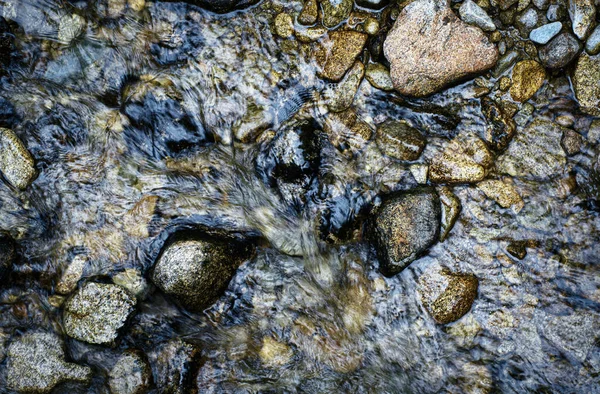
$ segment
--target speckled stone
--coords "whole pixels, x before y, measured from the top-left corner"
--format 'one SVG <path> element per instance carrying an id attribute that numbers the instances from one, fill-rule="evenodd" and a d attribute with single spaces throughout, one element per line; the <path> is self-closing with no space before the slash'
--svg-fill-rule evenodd
<path id="1" fill-rule="evenodd" d="M 319 69 L 318 74 L 322 77 L 336 82 L 341 80 L 346 72 L 354 63 L 356 58 L 363 48 L 366 42 L 367 36 L 366 34 L 354 31 L 333 31 L 325 38 L 320 41 L 314 51 L 314 56 Z"/>
<path id="2" fill-rule="evenodd" d="M 423 304 L 435 321 L 439 324 L 447 324 L 456 321 L 469 312 L 475 299 L 477 298 L 479 281 L 475 276 L 469 274 L 457 273 L 453 273 L 446 269 L 442 269 L 437 272 L 426 271 L 419 279 L 419 283 L 421 287 L 420 293 Z"/>
<path id="3" fill-rule="evenodd" d="M 440 238 L 440 241 L 444 241 L 448 237 L 458 218 L 462 209 L 462 205 L 459 198 L 455 195 L 449 187 L 440 187 L 438 190 L 442 210 Z"/>
<path id="4" fill-rule="evenodd" d="M 328 103 L 327 105 L 330 111 L 339 112 L 346 110 L 352 105 L 354 98 L 362 81 L 365 71 L 365 67 L 360 61 L 356 61 L 354 65 L 350 68 L 341 81 L 331 89 L 325 91 L 324 96 Z"/>
<path id="5" fill-rule="evenodd" d="M 519 194 L 512 184 L 510 183 L 499 180 L 485 180 L 477 184 L 477 188 L 481 190 L 485 195 L 493 200 L 503 208 L 511 208 L 518 214 L 524 206 L 524 202 Z"/>
<path id="6" fill-rule="evenodd" d="M 75 339 L 94 344 L 110 344 L 118 337 L 118 331 L 124 324 L 136 305 L 136 300 L 131 294 L 121 287 L 116 285 L 88 282 L 83 286 L 64 304 L 63 321 L 66 334 Z"/>
<path id="7" fill-rule="evenodd" d="M 201 240 L 192 239 L 177 241 L 167 246 L 162 252 L 155 264 L 151 280 L 163 291 L 173 297 L 186 308 L 193 311 L 201 311 L 209 306 L 222 295 L 239 266 L 250 253 L 246 247 L 215 240 Z"/>
<path id="8" fill-rule="evenodd" d="M 391 91 L 394 89 L 392 80 L 390 76 L 389 71 L 383 64 L 379 63 L 370 63 L 367 67 L 365 77 L 373 87 L 386 91 Z"/>
<path id="9" fill-rule="evenodd" d="M 332 28 L 338 25 L 348 18 L 352 10 L 353 4 L 353 0 L 321 0 L 321 6 L 323 14 L 322 21 L 324 26 L 328 28 Z"/>
<path id="10" fill-rule="evenodd" d="M 513 100 L 521 102 L 529 100 L 543 85 L 546 79 L 546 73 L 544 68 L 540 64 L 533 60 L 525 60 L 516 64 L 512 73 L 512 79 L 513 83 L 510 89 L 510 93 Z"/>
<path id="11" fill-rule="evenodd" d="M 318 14 L 318 4 L 316 0 L 306 0 L 300 13 L 298 17 L 298 22 L 303 25 L 309 26 L 313 25 L 317 22 Z"/>
<path id="12" fill-rule="evenodd" d="M 292 36 L 294 32 L 294 29 L 292 17 L 286 13 L 281 13 L 276 16 L 275 21 L 275 30 L 278 36 L 284 38 L 288 38 Z"/>
<path id="13" fill-rule="evenodd" d="M 515 137 L 504 154 L 496 159 L 496 168 L 499 173 L 526 179 L 543 180 L 553 179 L 562 175 L 566 161 L 564 152 L 560 144 L 564 128 L 545 120 L 538 119 L 533 121 L 523 132 L 517 133 Z"/>
<path id="14" fill-rule="evenodd" d="M 426 144 L 426 140 L 418 130 L 410 126 L 407 122 L 402 121 L 389 120 L 377 126 L 377 135 L 376 142 L 380 150 L 386 155 L 399 160 L 408 161 L 413 161 L 419 158 Z"/>
<path id="15" fill-rule="evenodd" d="M 374 215 L 371 223 L 369 236 L 375 245 L 380 262 L 380 271 L 387 276 L 395 275 L 400 272 L 423 253 L 438 240 L 440 224 L 440 203 L 439 198 L 435 190 L 431 188 L 420 188 L 407 192 L 403 192 L 387 198 Z"/>
<path id="16" fill-rule="evenodd" d="M 88 367 L 66 362 L 63 341 L 55 334 L 40 332 L 29 332 L 16 339 L 8 346 L 6 368 L 6 385 L 8 389 L 24 393 L 50 393 L 54 387 L 63 382 L 70 381 L 87 383 L 91 377 L 91 369 Z"/>
<path id="17" fill-rule="evenodd" d="M 429 178 L 432 182 L 439 183 L 472 183 L 482 181 L 485 177 L 487 168 L 491 167 L 492 161 L 492 157 L 485 143 L 480 139 L 473 135 L 459 135 L 448 144 L 444 150 L 432 159 L 429 170 Z"/>
<path id="18" fill-rule="evenodd" d="M 403 9 L 384 42 L 384 52 L 391 65 L 390 73 L 396 90 L 400 93 L 408 96 L 423 97 L 439 91 L 450 84 L 486 70 L 494 66 L 498 58 L 498 51 L 496 47 L 479 28 L 469 25 L 459 19 L 443 0 L 416 0 Z"/>
<path id="19" fill-rule="evenodd" d="M 590 55 L 596 55 L 600 53 L 600 26 L 599 24 L 589 37 L 587 41 L 585 46 L 586 52 Z"/>
<path id="20" fill-rule="evenodd" d="M 575 59 L 581 50 L 582 44 L 571 33 L 562 33 L 557 36 L 539 50 L 539 57 L 542 63 L 546 68 L 553 69 L 561 68 L 567 66 L 571 61 Z"/>
<path id="21" fill-rule="evenodd" d="M 148 392 L 150 388 L 152 380 L 152 372 L 147 362 L 139 352 L 130 350 L 123 353 L 119 358 L 109 373 L 109 386 L 111 394 L 144 394 Z"/>
<path id="22" fill-rule="evenodd" d="M 465 22 L 477 26 L 483 30 L 488 32 L 497 30 L 493 21 L 485 11 L 472 0 L 467 0 L 459 7 L 460 18 Z"/>
<path id="23" fill-rule="evenodd" d="M 596 12 L 596 8 L 593 0 L 569 0 L 568 10 L 571 21 L 574 34 L 581 40 L 585 40 L 595 26 Z"/>
<path id="24" fill-rule="evenodd" d="M 600 54 L 591 56 L 584 53 L 580 57 L 575 68 L 572 81 L 576 96 L 583 111 L 591 115 L 600 116 Z"/>
<path id="25" fill-rule="evenodd" d="M 561 145 L 568 156 L 572 156 L 580 152 L 582 147 L 584 143 L 584 139 L 582 135 L 571 129 L 568 129 L 564 131 L 563 137 L 561 141 Z"/>
<path id="26" fill-rule="evenodd" d="M 34 159 L 19 138 L 12 130 L 4 128 L 0 128 L 0 170 L 8 182 L 13 186 L 19 189 L 23 190 L 27 188 L 35 178 L 36 174 Z"/>

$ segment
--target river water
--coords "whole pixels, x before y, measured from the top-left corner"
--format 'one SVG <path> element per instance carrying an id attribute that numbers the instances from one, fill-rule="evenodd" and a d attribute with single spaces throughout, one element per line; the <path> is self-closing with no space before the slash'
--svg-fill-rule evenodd
<path id="1" fill-rule="evenodd" d="M 1 0 L 0 14 L 13 23 L 19 49 L 0 79 L 0 98 L 11 102 L 17 114 L 8 121 L 35 158 L 39 177 L 22 193 L 0 182 L 0 227 L 18 241 L 20 255 L 9 276 L 3 280 L 0 298 L 0 327 L 7 338 L 35 327 L 62 334 L 60 299 L 55 286 L 74 255 L 85 254 L 89 261 L 82 280 L 137 281 L 142 293 L 135 313 L 113 346 L 92 346 L 64 336 L 69 360 L 93 367 L 92 383 L 57 386 L 55 393 L 108 393 L 107 376 L 116 357 L 130 347 L 142 350 L 156 369 L 158 347 L 177 339 L 200 349 L 193 362 L 173 367 L 182 377 L 182 392 L 219 393 L 297 392 L 314 393 L 449 393 L 600 392 L 600 301 L 598 185 L 598 148 L 591 142 L 565 161 L 555 178 L 543 181 L 513 178 L 525 204 L 518 214 L 495 203 L 472 184 L 452 187 L 463 208 L 450 236 L 399 274 L 388 278 L 379 273 L 376 253 L 351 222 L 379 203 L 381 195 L 418 186 L 409 165 L 384 157 L 372 141 L 344 150 L 312 129 L 322 129 L 327 112 L 322 93 L 329 86 L 318 78 L 310 54 L 312 45 L 274 35 L 274 18 L 279 12 L 299 13 L 302 2 L 266 1 L 242 11 L 220 16 L 183 3 L 148 3 L 139 11 L 101 1 Z M 147 275 L 166 239 L 176 231 L 199 227 L 238 232 L 259 238 L 256 255 L 239 268 L 224 295 L 204 313 L 192 313 L 180 308 L 152 285 Z M 410 100 L 376 89 L 363 79 L 353 104 L 360 119 L 372 127 L 388 119 L 406 119 L 425 133 L 428 147 L 417 163 L 427 163 L 452 137 L 467 131 L 479 131 L 486 125 L 476 90 L 483 84 L 493 85 L 503 73 L 469 81 L 424 100 Z M 437 325 L 423 305 L 419 277 L 444 267 L 474 274 L 479 280 L 478 295 L 469 313 L 453 324 Z M 586 135 L 593 119 L 578 111 L 567 74 L 555 74 L 531 102 L 534 110 L 517 112 L 518 134 L 534 119 L 570 118 L 575 129 Z M 320 152 L 291 183 L 276 173 L 276 160 L 265 146 L 295 129 L 310 134 L 290 143 L 302 152 L 318 141 Z M 511 240 L 528 240 L 527 254 L 521 261 L 506 252 Z M 269 344 L 279 349 L 279 360 L 270 360 L 264 353 Z M 568 179 L 576 179 L 581 188 L 565 191 Z M 256 137 L 260 125 L 269 130 Z"/>

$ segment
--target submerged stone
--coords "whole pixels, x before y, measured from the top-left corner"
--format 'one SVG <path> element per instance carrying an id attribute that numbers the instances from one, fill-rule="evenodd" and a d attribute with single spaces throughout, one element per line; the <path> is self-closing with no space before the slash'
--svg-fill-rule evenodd
<path id="1" fill-rule="evenodd" d="M 516 64 L 513 70 L 512 75 L 513 84 L 510 89 L 511 97 L 516 101 L 523 102 L 528 100 L 539 90 L 546 80 L 546 73 L 544 69 L 540 64 L 533 60 L 525 60 Z"/>
<path id="2" fill-rule="evenodd" d="M 407 122 L 402 121 L 389 120 L 379 125 L 378 124 L 376 141 L 380 150 L 386 155 L 399 160 L 408 161 L 413 161 L 419 158 L 426 144 L 426 140 L 418 130 L 410 126 Z"/>
<path id="3" fill-rule="evenodd" d="M 346 72 L 354 63 L 356 58 L 363 48 L 366 42 L 367 38 L 366 34 L 354 31 L 334 31 L 318 43 L 314 51 L 314 56 L 319 70 L 318 72 L 321 77 L 331 80 L 335 82 L 340 81 Z"/>
<path id="4" fill-rule="evenodd" d="M 524 202 L 519 194 L 512 184 L 501 180 L 485 180 L 477 184 L 477 187 L 488 197 L 492 199 L 503 208 L 511 208 L 518 213 L 524 206 Z"/>
<path id="5" fill-rule="evenodd" d="M 147 362 L 139 352 L 135 351 L 125 351 L 119 358 L 109 373 L 109 380 L 108 382 L 111 394 L 144 394 L 149 391 L 152 381 L 152 372 Z"/>
<path id="6" fill-rule="evenodd" d="M 441 216 L 439 198 L 435 190 L 431 188 L 421 188 L 396 194 L 386 199 L 373 216 L 369 236 L 375 245 L 380 262 L 380 271 L 387 276 L 391 276 L 400 272 L 425 252 L 438 240 Z"/>
<path id="7" fill-rule="evenodd" d="M 481 181 L 485 178 L 486 172 L 493 162 L 492 156 L 484 142 L 474 135 L 459 135 L 450 142 L 443 151 L 439 153 L 432 159 L 429 170 L 429 177 L 432 182 L 439 183 L 472 183 Z"/>
<path id="8" fill-rule="evenodd" d="M 29 332 L 16 339 L 8 346 L 6 366 L 6 387 L 10 390 L 26 393 L 50 393 L 54 387 L 63 382 L 69 381 L 87 383 L 91 377 L 90 368 L 65 361 L 64 345 L 61 339 L 54 334 L 39 332 Z"/>
<path id="9" fill-rule="evenodd" d="M 184 342 L 181 338 L 172 339 L 160 344 L 154 348 L 147 354 L 151 364 L 156 387 L 159 393 L 178 394 L 186 394 L 190 392 L 190 385 L 194 375 L 197 371 L 197 362 L 200 355 L 200 349 L 192 344 Z"/>
<path id="10" fill-rule="evenodd" d="M 522 132 L 517 134 L 515 138 L 504 154 L 497 158 L 496 167 L 499 172 L 513 176 L 529 179 L 547 180 L 560 176 L 566 163 L 565 154 L 560 144 L 564 128 L 545 120 L 539 119 L 534 121 Z"/>
<path id="11" fill-rule="evenodd" d="M 94 344 L 109 344 L 117 338 L 119 329 L 123 327 L 129 315 L 133 312 L 136 301 L 134 297 L 121 287 L 116 285 L 88 282 L 83 286 L 64 304 L 63 321 L 66 334 L 75 339 Z"/>
<path id="12" fill-rule="evenodd" d="M 386 91 L 392 91 L 394 88 L 392 80 L 389 71 L 383 64 L 379 63 L 370 63 L 367 67 L 365 77 L 373 87 Z"/>
<path id="13" fill-rule="evenodd" d="M 516 131 L 516 124 L 512 118 L 511 114 L 505 105 L 496 102 L 488 97 L 481 98 L 481 106 L 482 112 L 486 120 L 485 129 L 485 141 L 491 148 L 497 151 L 505 150 L 512 139 Z"/>
<path id="14" fill-rule="evenodd" d="M 211 239 L 186 239 L 176 241 L 165 247 L 155 264 L 151 280 L 163 291 L 174 298 L 187 309 L 194 311 L 202 311 L 216 301 L 224 292 L 237 269 L 250 254 L 250 250 L 247 246 L 236 243 Z"/>
<path id="15" fill-rule="evenodd" d="M 33 158 L 23 143 L 12 130 L 0 127 L 0 171 L 7 181 L 13 186 L 22 190 L 26 189 L 32 182 L 36 175 L 35 164 Z"/>
<path id="16" fill-rule="evenodd" d="M 341 81 L 330 90 L 325 91 L 323 95 L 327 101 L 327 105 L 330 111 L 339 112 L 346 110 L 352 105 L 355 96 L 362 81 L 365 71 L 365 67 L 360 61 L 356 61 L 354 65 L 349 69 Z"/>
<path id="17" fill-rule="evenodd" d="M 353 4 L 353 0 L 321 0 L 321 7 L 323 14 L 323 25 L 328 28 L 332 28 L 338 25 L 348 18 L 352 10 Z"/>
<path id="18" fill-rule="evenodd" d="M 318 14 L 318 4 L 316 0 L 306 0 L 302 9 L 298 17 L 298 22 L 304 25 L 311 26 L 317 22 Z"/>
<path id="19" fill-rule="evenodd" d="M 441 204 L 441 220 L 440 241 L 444 241 L 448 237 L 458 218 L 462 209 L 462 206 L 459 198 L 453 193 L 449 187 L 440 187 L 438 191 Z"/>
<path id="20" fill-rule="evenodd" d="M 460 20 L 443 0 L 416 0 L 404 8 L 384 42 L 384 54 L 391 64 L 391 77 L 397 92 L 410 96 L 423 97 L 439 91 L 450 84 L 492 68 L 498 59 L 498 51 L 481 30 Z"/>
<path id="21" fill-rule="evenodd" d="M 424 305 L 435 321 L 439 324 L 447 324 L 456 321 L 469 312 L 476 297 L 477 297 L 479 280 L 474 276 L 469 274 L 457 273 L 453 273 L 446 269 L 442 269 L 437 271 L 432 270 L 425 273 L 419 280 L 421 288 L 420 294 Z"/>
<path id="22" fill-rule="evenodd" d="M 600 54 L 593 56 L 589 56 L 584 53 L 580 57 L 576 65 L 572 81 L 576 96 L 583 111 L 595 116 L 600 116 Z"/>
<path id="23" fill-rule="evenodd" d="M 8 235 L 0 232 L 0 278 L 6 273 L 13 263 L 16 257 L 16 246 L 14 240 Z"/>
<path id="24" fill-rule="evenodd" d="M 247 8 L 259 2 L 261 0 L 183 0 L 185 2 L 194 5 L 198 6 L 217 13 L 228 13 L 237 10 Z M 163 0 L 161 1 L 174 2 L 178 2 L 182 0 Z"/>

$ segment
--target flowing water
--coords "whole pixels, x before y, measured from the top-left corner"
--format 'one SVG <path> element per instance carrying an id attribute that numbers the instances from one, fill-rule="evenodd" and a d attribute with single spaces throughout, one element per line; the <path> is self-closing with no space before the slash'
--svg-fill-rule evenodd
<path id="1" fill-rule="evenodd" d="M 317 77 L 309 45 L 274 35 L 274 18 L 280 11 L 299 12 L 302 2 L 266 1 L 242 11 L 220 16 L 183 3 L 147 3 L 140 11 L 100 1 L 0 0 L 0 14 L 13 24 L 19 50 L 0 76 L 0 98 L 11 103 L 16 114 L 1 121 L 15 130 L 35 158 L 39 177 L 22 193 L 0 181 L 0 227 L 19 242 L 19 259 L 3 282 L 0 297 L 0 326 L 6 339 L 33 328 L 62 333 L 60 299 L 54 287 L 75 255 L 85 255 L 88 261 L 83 280 L 135 282 L 141 293 L 136 312 L 113 346 L 94 346 L 64 336 L 69 360 L 93 367 L 93 379 L 89 385 L 68 384 L 56 387 L 56 393 L 108 393 L 107 376 L 117 356 L 130 347 L 144 351 L 157 374 L 160 347 L 179 339 L 199 350 L 192 362 L 172 367 L 173 380 L 181 376 L 183 392 L 218 393 L 294 392 L 321 393 L 600 392 L 600 271 L 597 148 L 587 143 L 577 155 L 568 157 L 560 179 L 541 181 L 513 179 L 526 204 L 520 213 L 502 208 L 471 185 L 453 187 L 462 204 L 461 216 L 449 236 L 399 274 L 389 278 L 379 274 L 376 253 L 350 223 L 365 216 L 384 194 L 417 186 L 409 165 L 384 157 L 371 140 L 343 149 L 321 132 L 327 115 L 323 92 L 329 87 Z M 240 267 L 224 295 L 204 313 L 191 313 L 179 307 L 151 284 L 147 276 L 166 239 L 174 232 L 201 227 L 245 234 L 259 239 L 255 256 Z M 478 84 L 496 82 L 496 74 L 491 81 L 477 78 L 425 100 L 409 100 L 375 89 L 364 79 L 353 104 L 361 120 L 373 127 L 387 119 L 407 119 L 426 134 L 428 145 L 419 163 L 428 162 L 454 135 L 485 127 L 477 93 Z M 422 304 L 420 277 L 441 267 L 474 274 L 479 280 L 479 294 L 467 316 L 449 325 L 437 325 Z M 578 111 L 566 75 L 553 75 L 533 101 L 534 112 L 517 113 L 518 133 L 532 120 L 569 115 L 578 130 L 588 130 L 592 119 Z M 292 175 L 280 169 L 270 147 L 280 139 L 281 150 L 320 151 Z M 512 240 L 529 240 L 526 257 L 519 261 L 505 251 Z M 565 178 L 586 186 L 568 194 L 563 192 Z M 269 347 L 275 348 L 275 360 L 266 354 Z"/>

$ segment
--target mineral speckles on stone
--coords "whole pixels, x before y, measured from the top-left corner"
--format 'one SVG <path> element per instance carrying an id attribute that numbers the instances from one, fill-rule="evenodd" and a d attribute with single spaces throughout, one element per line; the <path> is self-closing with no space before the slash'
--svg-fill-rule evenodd
<path id="1" fill-rule="evenodd" d="M 0 127 L 0 170 L 8 182 L 15 187 L 22 190 L 26 189 L 31 183 L 36 175 L 34 159 L 19 138 L 12 130 Z"/>
<path id="2" fill-rule="evenodd" d="M 516 64 L 513 70 L 512 75 L 513 85 L 511 86 L 510 93 L 513 99 L 516 101 L 524 102 L 531 98 L 542 86 L 546 78 L 546 74 L 544 69 L 540 64 L 533 60 L 525 60 Z"/>
<path id="3" fill-rule="evenodd" d="M 302 9 L 298 17 L 298 22 L 304 25 L 311 26 L 317 22 L 318 14 L 318 4 L 316 0 L 306 0 Z"/>
<path id="4" fill-rule="evenodd" d="M 466 0 L 459 9 L 460 15 L 462 20 L 467 23 L 475 25 L 485 31 L 493 31 L 497 29 L 494 23 L 487 13 L 479 6 L 471 0 Z"/>
<path id="5" fill-rule="evenodd" d="M 499 172 L 513 176 L 520 177 L 527 179 L 535 179 L 542 180 L 555 178 L 562 174 L 563 169 L 566 163 L 565 154 L 560 144 L 564 128 L 545 120 L 538 119 L 533 122 L 522 132 L 518 133 L 509 146 L 506 152 L 497 159 L 496 163 L 496 167 Z"/>
<path id="6" fill-rule="evenodd" d="M 325 92 L 324 95 L 328 103 L 327 105 L 330 111 L 339 112 L 346 110 L 351 106 L 357 91 L 364 75 L 365 69 L 364 65 L 361 62 L 357 61 L 348 71 L 340 82 L 333 88 Z"/>
<path id="7" fill-rule="evenodd" d="M 410 161 L 417 160 L 421 154 L 426 144 L 426 140 L 418 130 L 412 127 L 406 121 L 397 121 L 389 120 L 379 125 L 377 129 L 377 144 L 382 153 L 399 160 Z"/>
<path id="8" fill-rule="evenodd" d="M 91 377 L 91 372 L 90 368 L 71 363 L 65 362 L 65 354 L 62 341 L 57 335 L 43 332 L 31 332 L 15 339 L 8 347 L 7 356 L 6 373 L 7 377 L 6 384 L 8 389 L 26 393 L 48 393 L 60 383 L 67 381 L 80 382 L 84 383 L 89 381 Z"/>
<path id="9" fill-rule="evenodd" d="M 194 311 L 200 311 L 206 308 L 219 297 L 226 288 L 237 269 L 249 252 L 245 248 L 218 241 L 196 240 L 179 240 L 165 248 L 155 265 L 152 280 L 159 288 L 176 299 L 185 307 Z"/>
<path id="10" fill-rule="evenodd" d="M 62 275 L 61 278 L 56 287 L 56 292 L 60 294 L 66 295 L 71 293 L 77 286 L 78 281 L 81 279 L 85 268 L 88 262 L 88 258 L 83 255 L 75 255 Z"/>
<path id="11" fill-rule="evenodd" d="M 440 200 L 434 189 L 428 188 L 422 188 L 389 197 L 376 212 L 371 225 L 370 236 L 375 244 L 380 262 L 380 270 L 386 275 L 393 275 L 400 272 L 423 253 L 438 240 L 440 224 Z"/>
<path id="12" fill-rule="evenodd" d="M 338 25 L 348 18 L 352 10 L 353 4 L 353 0 L 322 0 L 321 4 L 323 15 L 323 25 L 328 28 L 332 28 Z"/>
<path id="13" fill-rule="evenodd" d="M 499 180 L 485 180 L 477 184 L 477 187 L 485 193 L 488 197 L 492 199 L 504 208 L 512 208 L 516 213 L 520 212 L 524 205 L 524 202 L 514 186 L 510 183 Z"/>
<path id="14" fill-rule="evenodd" d="M 389 71 L 385 66 L 379 63 L 371 63 L 367 65 L 365 77 L 373 87 L 386 91 L 391 91 L 394 89 L 392 80 L 390 76 Z"/>
<path id="15" fill-rule="evenodd" d="M 491 148 L 497 151 L 501 151 L 505 149 L 512 139 L 516 130 L 516 124 L 512 118 L 514 113 L 506 103 L 502 102 L 497 102 L 488 97 L 481 98 L 481 106 L 482 112 L 486 120 L 485 129 L 485 140 Z"/>
<path id="16" fill-rule="evenodd" d="M 473 135 L 459 135 L 448 144 L 446 148 L 432 159 L 429 170 L 429 177 L 431 181 L 438 183 L 471 183 L 478 182 L 484 179 L 487 169 L 492 165 L 492 157 L 485 143 L 477 137 Z"/>
<path id="17" fill-rule="evenodd" d="M 539 27 L 531 31 L 529 36 L 532 41 L 538 44 L 545 44 L 549 42 L 555 35 L 559 33 L 562 28 L 562 22 L 554 22 Z"/>
<path id="18" fill-rule="evenodd" d="M 544 66 L 551 69 L 556 69 L 564 67 L 570 63 L 577 56 L 581 49 L 581 44 L 571 33 L 562 33 L 557 36 L 539 50 L 539 58 Z"/>
<path id="19" fill-rule="evenodd" d="M 459 273 L 453 273 L 443 268 L 441 269 L 431 269 L 425 272 L 419 281 L 421 287 L 420 294 L 424 305 L 436 322 L 440 324 L 447 324 L 456 321 L 469 312 L 473 303 L 477 296 L 479 281 L 474 275 Z"/>
<path id="20" fill-rule="evenodd" d="M 596 8 L 594 4 L 594 0 L 569 0 L 568 12 L 572 23 L 573 31 L 578 38 L 584 41 L 595 26 Z"/>
<path id="21" fill-rule="evenodd" d="M 152 380 L 152 372 L 149 365 L 139 352 L 133 351 L 127 351 L 121 355 L 109 373 L 109 385 L 111 394 L 144 394 L 149 391 Z"/>
<path id="22" fill-rule="evenodd" d="M 586 52 L 590 55 L 596 55 L 600 53 L 600 26 L 599 24 L 589 37 L 587 41 L 585 46 Z"/>
<path id="23" fill-rule="evenodd" d="M 596 116 L 600 116 L 600 54 L 593 56 L 589 56 L 586 54 L 582 54 L 577 63 L 573 77 L 573 85 L 576 96 L 583 111 Z"/>
<path id="24" fill-rule="evenodd" d="M 294 29 L 292 17 L 286 13 L 281 13 L 276 16 L 275 21 L 275 30 L 278 36 L 285 38 L 289 38 L 294 33 Z"/>
<path id="25" fill-rule="evenodd" d="M 439 0 L 416 0 L 404 8 L 384 42 L 384 54 L 391 64 L 391 75 L 395 88 L 402 94 L 410 96 L 423 97 L 439 91 L 451 83 L 484 71 L 494 66 L 498 58 L 498 51 L 481 30 L 462 22 L 444 2 Z"/>
<path id="26" fill-rule="evenodd" d="M 440 241 L 444 241 L 448 237 L 458 218 L 462 209 L 462 206 L 458 197 L 447 187 L 440 187 L 438 191 L 441 204 L 441 220 Z"/>
<path id="27" fill-rule="evenodd" d="M 352 31 L 335 31 L 330 33 L 328 37 L 320 41 L 314 52 L 314 56 L 319 69 L 319 75 L 325 78 L 336 82 L 341 80 L 346 71 L 353 65 L 356 58 L 363 48 L 367 39 L 367 35 L 363 33 Z"/>
<path id="28" fill-rule="evenodd" d="M 117 338 L 118 332 L 134 309 L 136 299 L 120 286 L 91 282 L 87 283 L 67 301 L 64 307 L 63 318 L 65 331 L 69 336 L 82 341 L 94 344 L 107 344 L 112 342 Z"/>

